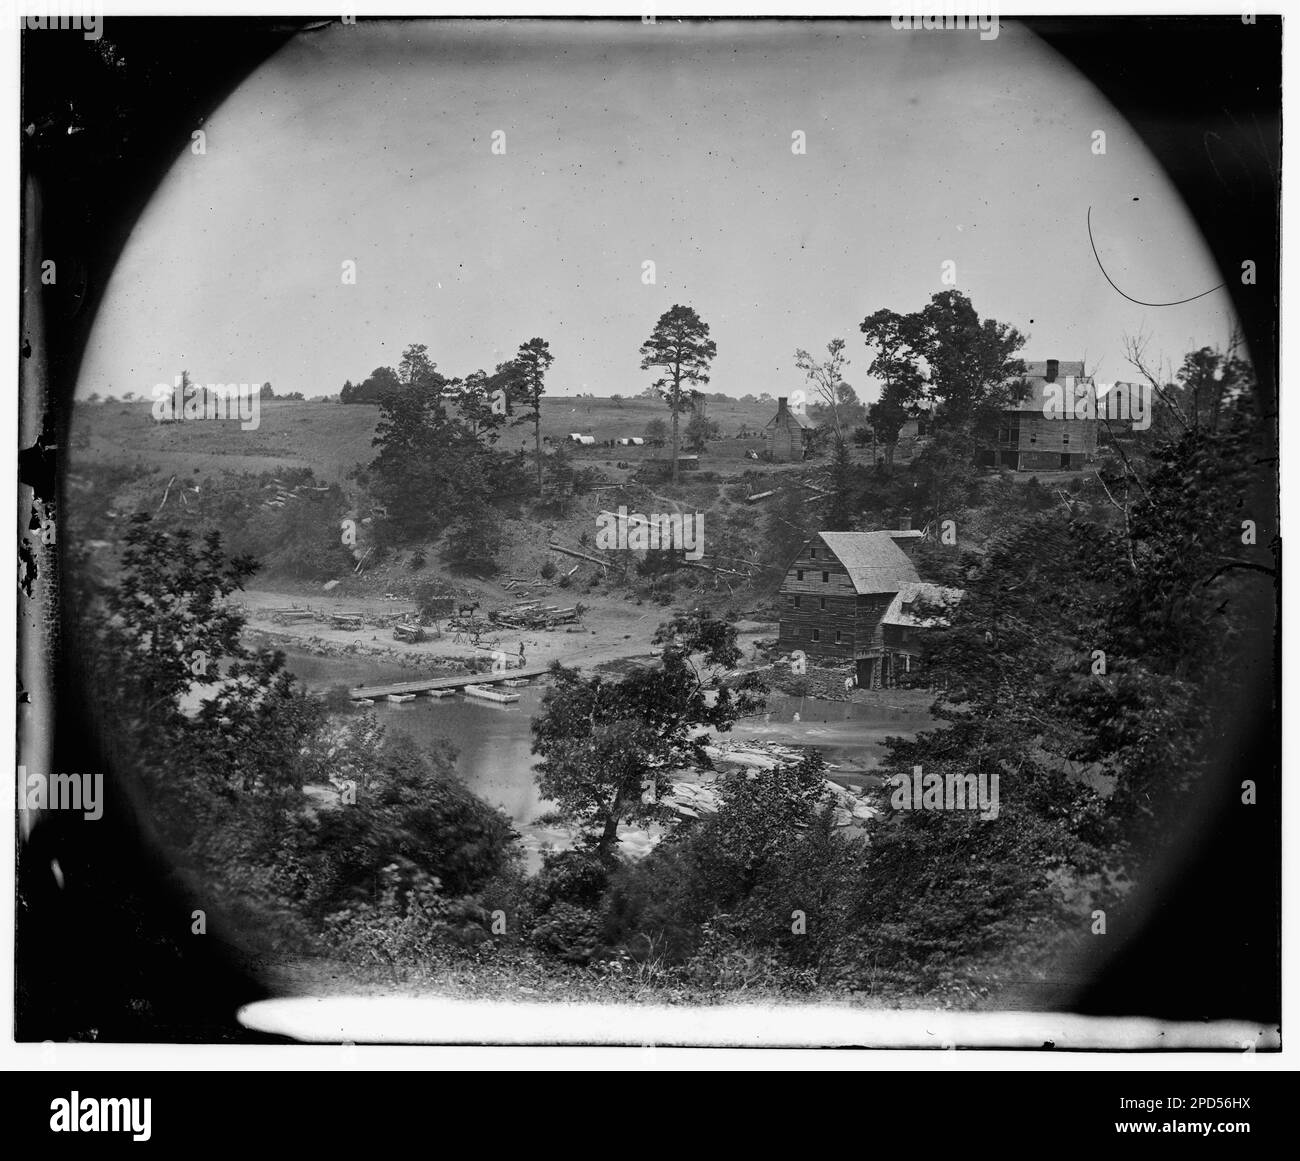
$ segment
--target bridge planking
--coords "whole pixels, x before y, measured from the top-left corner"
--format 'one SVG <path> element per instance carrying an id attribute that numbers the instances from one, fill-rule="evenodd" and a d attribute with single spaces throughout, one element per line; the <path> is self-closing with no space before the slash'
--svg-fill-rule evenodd
<path id="1" fill-rule="evenodd" d="M 452 677 L 430 678 L 411 681 L 353 688 L 349 690 L 349 696 L 354 700 L 385 697 L 392 694 L 420 693 L 435 689 L 457 689 L 470 684 L 495 685 L 507 680 L 531 678 L 545 675 L 549 670 L 546 666 L 534 667 Z"/>

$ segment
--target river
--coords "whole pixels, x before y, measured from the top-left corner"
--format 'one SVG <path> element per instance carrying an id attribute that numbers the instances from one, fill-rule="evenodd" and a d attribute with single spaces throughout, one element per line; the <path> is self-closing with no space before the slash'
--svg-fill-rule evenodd
<path id="1" fill-rule="evenodd" d="M 419 743 L 428 744 L 439 738 L 449 739 L 457 751 L 457 772 L 466 785 L 484 800 L 503 809 L 532 846 L 557 841 L 560 832 L 534 826 L 534 820 L 550 805 L 539 796 L 533 774 L 530 720 L 540 707 L 544 685 L 517 688 L 522 700 L 509 706 L 485 703 L 459 695 L 438 700 L 422 697 L 401 705 L 381 701 L 373 708 L 383 726 L 404 731 Z M 849 785 L 874 782 L 871 772 L 884 754 L 884 738 L 890 734 L 907 736 L 936 724 L 920 701 L 900 694 L 894 704 L 826 701 L 775 693 L 768 696 L 768 713 L 739 722 L 727 737 L 816 747 L 833 767 L 835 779 Z M 317 691 L 342 684 L 352 686 L 412 679 L 410 670 L 378 659 L 321 657 L 294 650 L 285 650 L 289 668 L 310 688 Z"/>

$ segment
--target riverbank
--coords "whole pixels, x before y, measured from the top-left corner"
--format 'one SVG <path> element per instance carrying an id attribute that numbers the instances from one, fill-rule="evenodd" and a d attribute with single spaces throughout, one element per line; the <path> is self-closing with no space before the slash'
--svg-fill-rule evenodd
<path id="1" fill-rule="evenodd" d="M 292 601 L 283 593 L 257 590 L 246 594 L 246 644 L 285 651 L 289 669 L 317 693 L 424 677 L 460 676 L 492 667 L 491 641 L 512 660 L 519 646 L 498 635 L 477 647 L 449 632 L 419 644 L 395 640 L 382 626 L 413 613 L 387 598 L 310 603 L 313 619 L 294 624 L 276 621 Z M 861 796 L 881 781 L 877 771 L 889 736 L 907 737 L 937 724 L 929 714 L 930 696 L 921 691 L 844 691 L 841 683 L 838 697 L 823 698 L 773 689 L 763 713 L 739 720 L 731 730 L 709 738 L 721 765 L 747 765 L 757 770 L 778 760 L 795 760 L 804 747 L 817 750 L 825 758 L 837 824 L 849 831 L 863 829 L 871 818 Z M 480 798 L 504 812 L 518 830 L 527 870 L 537 871 L 546 852 L 572 849 L 577 837 L 573 829 L 537 821 L 555 806 L 537 793 L 530 723 L 540 710 L 548 678 L 541 677 L 518 689 L 518 704 L 492 705 L 463 695 L 365 707 L 384 727 L 409 734 L 426 751 L 452 745 L 458 777 Z M 553 660 L 614 678 L 660 655 L 650 639 L 666 612 L 657 608 L 631 619 L 625 606 L 618 627 L 629 631 L 612 636 L 607 629 L 615 611 L 606 607 L 587 614 L 578 633 L 555 630 L 522 635 L 529 667 Z M 716 771 L 677 771 L 659 790 L 680 817 L 700 816 L 716 810 Z M 743 670 L 779 675 L 754 645 L 771 637 L 776 626 L 760 621 L 737 624 Z M 641 859 L 668 833 L 664 824 L 645 827 L 619 826 L 619 849 L 626 858 Z M 330 625 L 328 617 L 339 612 L 358 612 L 371 622 L 359 632 Z M 605 635 L 587 626 L 592 618 L 606 629 Z"/>

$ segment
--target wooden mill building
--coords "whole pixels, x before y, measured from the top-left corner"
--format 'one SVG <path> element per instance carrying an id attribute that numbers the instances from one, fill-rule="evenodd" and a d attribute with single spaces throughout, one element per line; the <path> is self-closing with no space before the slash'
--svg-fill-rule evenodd
<path id="1" fill-rule="evenodd" d="M 786 396 L 777 399 L 778 408 L 775 415 L 763 428 L 764 437 L 771 441 L 768 452 L 774 462 L 798 462 L 804 458 L 804 452 L 813 437 L 815 426 L 806 414 L 790 410 Z"/>
<path id="2" fill-rule="evenodd" d="M 922 533 L 908 529 L 867 532 L 823 532 L 806 542 L 788 569 L 779 594 L 781 609 L 779 639 L 781 651 L 802 650 L 810 661 L 832 664 L 855 663 L 858 686 L 875 689 L 892 685 L 917 666 L 921 653 L 920 636 L 936 619 L 921 612 L 934 602 L 951 606 L 961 597 L 959 591 L 922 583 L 910 557 Z"/>

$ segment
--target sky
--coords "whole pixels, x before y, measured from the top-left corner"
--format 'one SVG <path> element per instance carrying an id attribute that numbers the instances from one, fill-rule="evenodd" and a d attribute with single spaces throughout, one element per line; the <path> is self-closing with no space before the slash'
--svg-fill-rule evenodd
<path id="1" fill-rule="evenodd" d="M 547 339 L 554 355 L 549 393 L 638 394 L 657 376 L 640 368 L 639 349 L 662 313 L 679 302 L 696 308 L 718 346 L 707 391 L 783 395 L 806 385 L 794 362 L 798 347 L 821 353 L 834 336 L 847 340 L 846 379 L 867 402 L 878 396 L 859 324 L 880 307 L 913 312 L 946 288 L 968 294 L 980 316 L 1011 324 L 1027 336 L 1023 358 L 1082 359 L 1101 380 L 1129 378 L 1124 337 L 1144 334 L 1152 361 L 1176 368 L 1189 348 L 1226 344 L 1233 316 L 1224 290 L 1176 308 L 1138 307 L 1115 292 L 1098 269 L 1085 226 L 1089 206 L 1098 251 L 1112 279 L 1133 298 L 1164 302 L 1199 294 L 1222 279 L 1181 200 L 1129 125 L 1076 70 L 1027 31 L 1004 19 L 994 41 L 974 31 L 894 30 L 889 23 L 719 22 L 709 25 L 550 21 L 400 22 L 331 27 L 299 36 L 245 81 L 203 126 L 205 153 L 182 152 L 130 237 L 93 330 L 77 393 L 145 394 L 187 369 L 193 382 L 271 382 L 277 393 L 333 394 L 420 341 L 446 376 L 493 368 L 534 335 Z M 356 262 L 356 284 L 344 283 L 344 261 Z M 942 282 L 945 261 L 955 264 L 955 285 Z M 494 132 L 504 133 L 505 154 L 493 153 Z M 792 150 L 796 130 L 805 134 L 806 153 Z"/>

